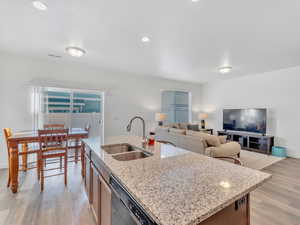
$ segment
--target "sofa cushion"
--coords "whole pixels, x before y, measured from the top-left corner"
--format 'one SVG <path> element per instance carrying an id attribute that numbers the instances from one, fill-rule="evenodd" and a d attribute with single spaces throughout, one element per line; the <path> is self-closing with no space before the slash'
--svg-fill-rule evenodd
<path id="1" fill-rule="evenodd" d="M 159 140 L 168 141 L 176 145 L 177 147 L 185 149 L 196 153 L 203 154 L 205 153 L 205 148 L 206 142 L 204 139 L 197 136 L 190 136 L 181 134 L 174 132 L 157 132 L 155 136 L 155 140 Z M 204 144 L 205 142 L 205 146 Z"/>
<path id="2" fill-rule="evenodd" d="M 189 135 L 194 136 L 198 136 L 204 139 L 206 142 L 208 146 L 218 147 L 222 144 L 221 143 L 219 139 L 218 136 L 211 135 L 203 132 L 199 132 L 188 130 L 187 130 L 186 134 Z"/>
<path id="3" fill-rule="evenodd" d="M 157 128 L 160 129 L 160 130 L 165 132 L 169 132 L 169 127 L 161 126 Z"/>
<path id="4" fill-rule="evenodd" d="M 210 147 L 205 149 L 205 154 L 212 157 L 232 157 L 237 155 L 241 150 L 241 146 L 236 142 L 228 142 L 228 143 L 220 145 L 219 147 Z"/>
<path id="5" fill-rule="evenodd" d="M 199 129 L 199 125 L 197 124 L 188 124 L 187 127 L 188 130 L 197 131 L 201 131 Z"/>
<path id="6" fill-rule="evenodd" d="M 179 123 L 178 126 L 179 124 L 179 129 L 182 129 L 186 130 L 188 128 L 188 124 L 186 123 Z"/>
<path id="7" fill-rule="evenodd" d="M 186 134 L 186 130 L 182 129 L 173 128 L 169 128 L 169 132 L 172 133 L 180 134 L 185 135 Z"/>
<path id="8" fill-rule="evenodd" d="M 197 137 L 201 138 L 205 149 L 206 147 L 207 149 L 208 145 L 206 141 L 206 137 L 208 134 L 201 132 L 194 131 L 190 130 L 186 130 L 186 135 L 191 136 Z"/>
<path id="9" fill-rule="evenodd" d="M 227 141 L 227 136 L 225 135 L 223 136 L 218 136 L 219 139 L 221 144 L 225 144 Z"/>
<path id="10" fill-rule="evenodd" d="M 208 146 L 217 147 L 218 147 L 222 144 L 221 143 L 219 139 L 218 136 L 211 135 L 207 135 L 205 138 L 206 142 L 207 142 Z"/>
<path id="11" fill-rule="evenodd" d="M 171 123 L 173 124 L 169 124 L 170 129 L 171 128 L 174 128 L 179 129 L 180 128 L 178 123 Z"/>
<path id="12" fill-rule="evenodd" d="M 203 137 L 202 139 L 203 145 L 205 148 L 209 147 L 205 139 Z"/>
<path id="13" fill-rule="evenodd" d="M 198 136 L 203 138 L 208 134 L 206 134 L 202 132 L 190 130 L 187 130 L 186 133 L 187 135 L 194 136 Z"/>

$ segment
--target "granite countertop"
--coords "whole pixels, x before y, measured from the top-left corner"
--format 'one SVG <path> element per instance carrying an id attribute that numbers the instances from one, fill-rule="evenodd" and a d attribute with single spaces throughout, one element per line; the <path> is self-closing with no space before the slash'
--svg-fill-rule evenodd
<path id="1" fill-rule="evenodd" d="M 271 177 L 269 174 L 205 156 L 168 145 L 156 143 L 154 146 L 147 146 L 145 150 L 154 154 L 147 158 L 129 161 L 118 161 L 101 149 L 101 147 L 99 139 L 86 139 L 84 141 L 92 150 L 105 164 L 109 168 L 110 172 L 116 176 L 132 195 L 156 222 L 161 225 L 194 225 L 198 224 L 234 202 L 248 193 L 254 190 L 265 181 Z M 142 149 L 141 138 L 133 136 L 119 136 L 115 137 L 110 137 L 105 140 L 105 145 L 128 143 Z"/>

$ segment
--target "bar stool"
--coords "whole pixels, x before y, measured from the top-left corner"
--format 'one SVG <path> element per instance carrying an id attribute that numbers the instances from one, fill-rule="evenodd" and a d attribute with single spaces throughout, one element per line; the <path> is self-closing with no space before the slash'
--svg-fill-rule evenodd
<path id="1" fill-rule="evenodd" d="M 67 177 L 68 155 L 68 142 L 69 130 L 67 129 L 58 129 L 54 130 L 40 130 L 38 131 L 40 147 L 38 159 L 39 159 L 39 169 L 40 177 L 41 191 L 45 190 L 44 189 L 44 179 L 48 177 L 56 176 L 60 175 L 64 175 L 64 181 L 66 186 L 67 184 Z M 64 172 L 51 175 L 45 176 L 45 171 L 50 171 L 58 169 L 62 170 L 62 167 L 55 168 L 45 169 L 44 165 L 46 160 L 49 159 L 54 159 L 56 158 L 64 158 Z M 53 145 L 53 143 L 61 143 L 58 145 Z"/>

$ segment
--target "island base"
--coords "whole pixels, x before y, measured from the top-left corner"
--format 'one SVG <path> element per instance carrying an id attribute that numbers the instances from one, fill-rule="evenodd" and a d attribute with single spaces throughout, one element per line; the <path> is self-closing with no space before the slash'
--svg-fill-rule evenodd
<path id="1" fill-rule="evenodd" d="M 199 224 L 200 225 L 250 225 L 250 194 L 247 194 L 247 195 L 233 203 L 217 213 L 207 219 Z"/>

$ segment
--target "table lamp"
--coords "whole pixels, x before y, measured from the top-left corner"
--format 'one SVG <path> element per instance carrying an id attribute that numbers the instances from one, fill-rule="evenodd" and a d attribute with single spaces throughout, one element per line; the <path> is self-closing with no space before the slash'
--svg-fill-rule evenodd
<path id="1" fill-rule="evenodd" d="M 156 113 L 155 116 L 155 121 L 157 121 L 159 126 L 163 126 L 163 121 L 166 119 L 167 115 L 163 113 Z"/>
<path id="2" fill-rule="evenodd" d="M 209 118 L 208 117 L 208 114 L 206 113 L 199 113 L 198 117 L 201 121 L 201 129 L 205 129 L 205 119 Z"/>

